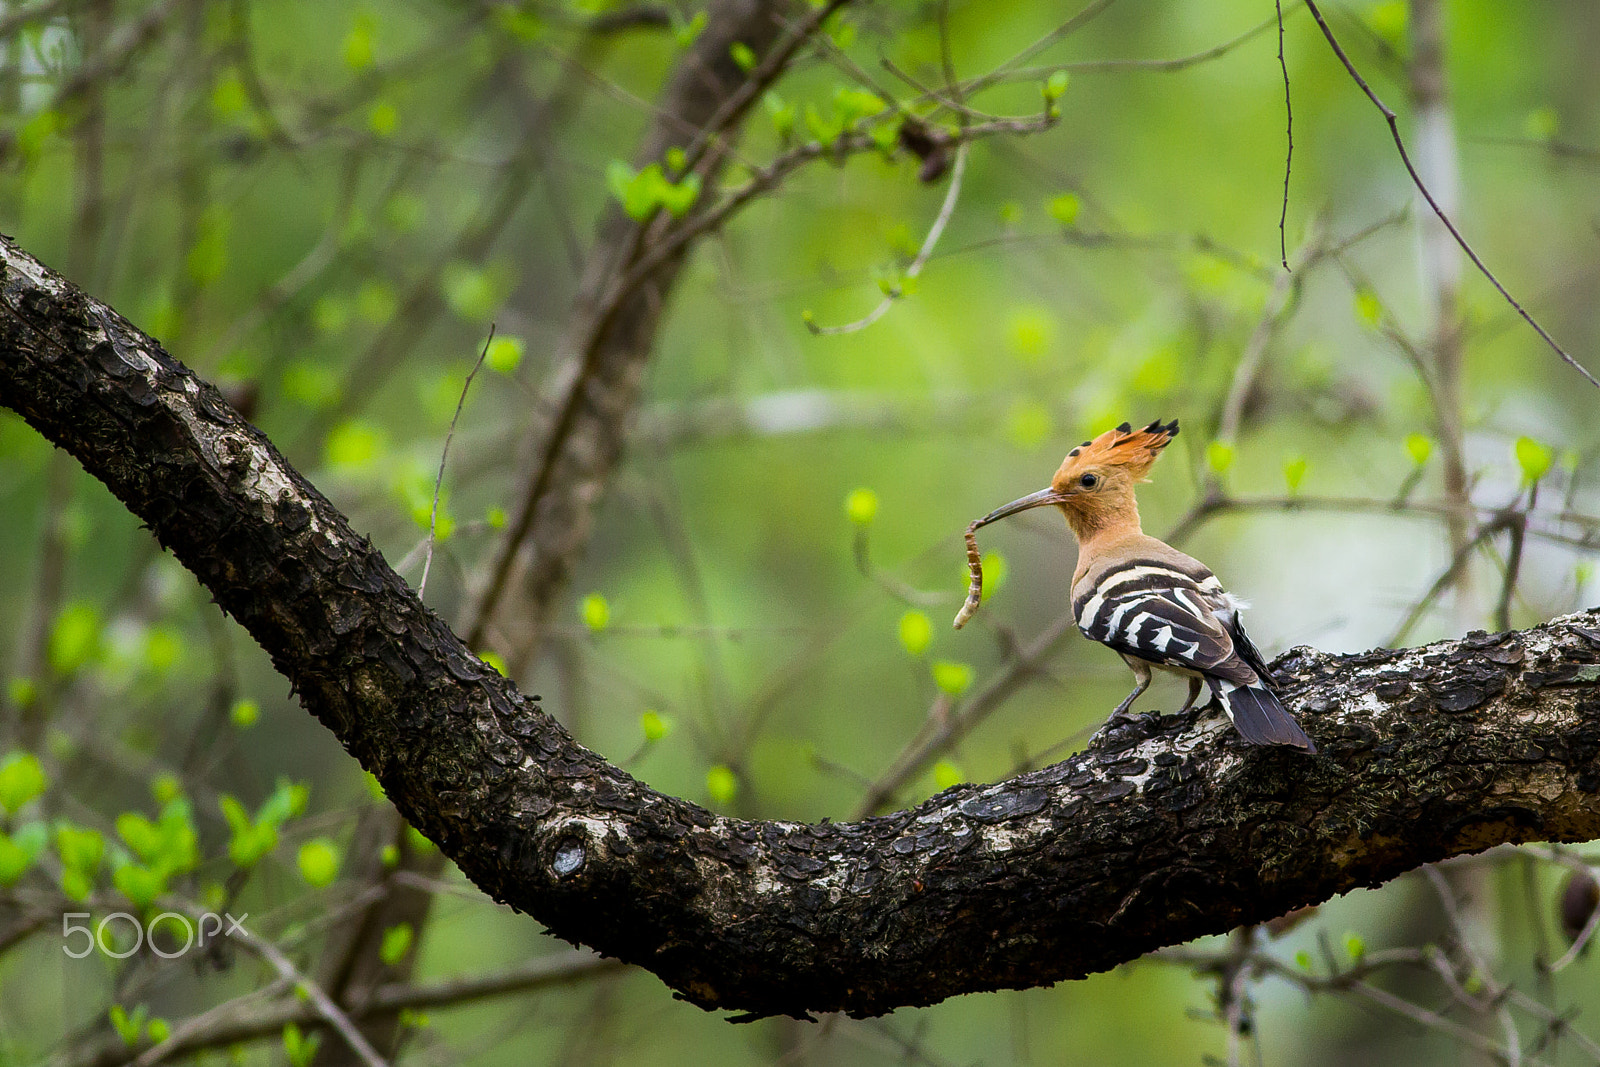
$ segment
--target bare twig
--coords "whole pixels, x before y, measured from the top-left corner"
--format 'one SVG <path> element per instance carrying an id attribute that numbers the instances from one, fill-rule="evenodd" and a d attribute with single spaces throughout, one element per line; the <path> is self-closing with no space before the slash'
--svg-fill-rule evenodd
<path id="1" fill-rule="evenodd" d="M 1593 385 L 1600 389 L 1600 381 L 1562 347 L 1523 307 L 1489 269 L 1440 206 L 1419 175 L 1409 155 L 1399 131 L 1396 113 L 1383 102 L 1360 74 L 1340 44 L 1314 0 L 1303 0 L 1335 54 L 1357 85 L 1384 117 L 1401 160 L 1413 183 L 1435 214 L 1449 231 L 1457 244 L 1484 276 L 1516 312 L 1545 342 L 1559 357 Z"/>
<path id="2" fill-rule="evenodd" d="M 495 325 L 491 324 L 481 352 L 464 382 L 443 446 L 431 503 L 429 528 L 425 543 L 426 548 L 423 569 L 417 591 L 418 600 L 423 599 L 431 565 L 436 536 L 438 506 L 451 443 L 472 382 L 484 363 L 495 335 Z"/>
<path id="3" fill-rule="evenodd" d="M 1284 26 L 1282 0 L 1275 0 L 1278 44 L 1278 56 L 1284 84 L 1286 115 L 1286 152 L 1282 202 L 1279 225 L 1281 262 L 1286 272 L 1290 270 L 1287 256 L 1286 237 L 1286 224 L 1292 168 L 1293 144 L 1293 120 L 1290 77 L 1288 72 L 1284 48 Z"/>
<path id="4" fill-rule="evenodd" d="M 964 140 L 957 149 L 948 189 L 940 210 L 917 254 L 905 272 L 906 279 L 914 279 L 921 273 L 952 215 L 962 187 L 969 146 Z M 897 286 L 870 312 L 859 320 L 831 327 L 822 327 L 807 319 L 805 323 L 813 334 L 829 336 L 857 332 L 871 325 L 884 315 L 903 294 Z"/>

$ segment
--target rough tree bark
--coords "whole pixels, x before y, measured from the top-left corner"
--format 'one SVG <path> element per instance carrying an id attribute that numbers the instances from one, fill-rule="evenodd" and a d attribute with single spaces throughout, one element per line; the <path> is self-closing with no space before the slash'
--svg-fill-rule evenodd
<path id="1" fill-rule="evenodd" d="M 1189 717 L 1141 721 L 1064 763 L 993 785 L 956 786 L 909 810 L 850 824 L 730 820 L 647 788 L 573 741 L 547 714 L 479 661 L 264 437 L 153 340 L 6 241 L 0 243 L 0 401 L 77 458 L 130 508 L 268 652 L 308 707 L 381 782 L 396 805 L 488 894 L 535 916 L 558 935 L 643 966 L 698 1006 L 790 1015 L 833 1009 L 866 1016 L 971 991 L 1040 985 L 1108 968 L 1164 945 L 1268 918 L 1355 887 L 1374 885 L 1423 863 L 1509 841 L 1600 838 L 1600 610 L 1573 615 L 1527 631 L 1341 657 L 1298 648 L 1279 661 L 1289 702 L 1323 753 L 1244 749 L 1220 722 Z"/>

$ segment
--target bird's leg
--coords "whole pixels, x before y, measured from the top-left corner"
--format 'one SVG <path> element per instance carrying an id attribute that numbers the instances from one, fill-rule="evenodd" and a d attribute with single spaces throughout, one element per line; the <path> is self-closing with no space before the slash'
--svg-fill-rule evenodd
<path id="1" fill-rule="evenodd" d="M 1106 727 L 1118 725 L 1128 722 L 1131 718 L 1127 713 L 1132 704 L 1150 685 L 1152 676 L 1149 666 L 1143 661 L 1124 655 L 1125 661 L 1136 676 L 1137 683 L 1135 688 L 1117 707 L 1106 720 Z"/>
<path id="2" fill-rule="evenodd" d="M 1186 701 L 1176 714 L 1181 715 L 1188 711 L 1194 704 L 1199 694 L 1202 684 L 1202 679 L 1197 676 L 1191 678 L 1189 682 L 1189 691 Z"/>

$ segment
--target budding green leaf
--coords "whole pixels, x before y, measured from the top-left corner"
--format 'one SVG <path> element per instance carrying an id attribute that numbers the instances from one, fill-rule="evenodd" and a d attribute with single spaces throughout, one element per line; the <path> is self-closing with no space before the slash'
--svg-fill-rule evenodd
<path id="1" fill-rule="evenodd" d="M 750 46 L 740 41 L 734 41 L 729 48 L 729 54 L 739 68 L 747 74 L 756 66 L 757 58 L 755 53 Z"/>
<path id="2" fill-rule="evenodd" d="M 323 888 L 331 884 L 338 876 L 341 858 L 339 849 L 333 841 L 324 836 L 305 842 L 298 851 L 297 862 L 302 877 L 312 888 Z"/>
<path id="3" fill-rule="evenodd" d="M 1058 70 L 1050 75 L 1043 87 L 1043 94 L 1046 101 L 1053 102 L 1061 97 L 1067 89 L 1069 82 L 1068 72 L 1064 70 Z"/>
<path id="4" fill-rule="evenodd" d="M 706 773 L 706 786 L 708 794 L 715 804 L 725 806 L 733 800 L 738 790 L 738 778 L 734 771 L 725 765 L 717 764 L 708 769 Z"/>
<path id="5" fill-rule="evenodd" d="M 975 677 L 975 669 L 970 665 L 962 662 L 948 661 L 935 661 L 930 668 L 934 682 L 941 691 L 952 697 L 958 697 L 970 687 Z"/>
<path id="6" fill-rule="evenodd" d="M 1517 439 L 1514 446 L 1514 455 L 1522 473 L 1525 485 L 1534 485 L 1547 474 L 1554 462 L 1555 453 L 1552 447 L 1529 437 L 1523 436 Z"/>
<path id="7" fill-rule="evenodd" d="M 647 710 L 640 715 L 641 730 L 647 742 L 658 742 L 667 736 L 671 729 L 671 723 L 669 719 L 654 710 Z"/>
<path id="8" fill-rule="evenodd" d="M 1220 475 L 1226 472 L 1233 464 L 1236 454 L 1233 446 L 1220 440 L 1214 440 L 1207 445 L 1205 455 L 1207 466 L 1215 473 Z"/>
<path id="9" fill-rule="evenodd" d="M 17 752 L 6 757 L 0 764 L 0 809 L 13 816 L 26 804 L 44 792 L 48 785 L 48 780 L 37 757 L 31 753 Z"/>
<path id="10" fill-rule="evenodd" d="M 1285 461 L 1284 468 L 1284 475 L 1286 486 L 1290 495 L 1296 494 L 1308 469 L 1308 461 L 1303 457 L 1296 456 Z"/>
<path id="11" fill-rule="evenodd" d="M 919 657 L 924 654 L 931 642 L 933 634 L 931 622 L 926 614 L 916 609 L 904 613 L 899 622 L 898 632 L 901 645 L 910 656 Z"/>
<path id="12" fill-rule="evenodd" d="M 230 720 L 234 726 L 240 729 L 246 729 L 256 724 L 260 716 L 260 709 L 258 703 L 253 700 L 241 699 L 235 702 L 230 709 Z"/>
<path id="13" fill-rule="evenodd" d="M 983 553 L 981 564 L 985 578 L 981 596 L 981 601 L 987 601 L 992 593 L 998 590 L 1006 579 L 1008 570 L 1007 560 L 1000 552 Z"/>
<path id="14" fill-rule="evenodd" d="M 380 947 L 380 958 L 385 965 L 394 966 L 402 961 L 411 947 L 414 937 L 414 929 L 410 923 L 401 922 L 384 930 Z"/>
<path id="15" fill-rule="evenodd" d="M 1360 960 L 1366 953 L 1366 947 L 1363 939 L 1358 935 L 1352 932 L 1345 935 L 1345 949 L 1352 960 Z"/>
<path id="16" fill-rule="evenodd" d="M 580 604 L 580 613 L 585 626 L 592 632 L 597 633 L 604 631 L 609 625 L 611 617 L 611 610 L 607 600 L 601 593 L 596 592 L 585 595 Z"/>
<path id="17" fill-rule="evenodd" d="M 1415 467 L 1420 467 L 1426 464 L 1431 456 L 1434 444 L 1431 438 L 1419 433 L 1412 433 L 1405 439 L 1405 447 L 1408 455 Z"/>
<path id="18" fill-rule="evenodd" d="M 967 778 L 956 764 L 947 760 L 941 760 L 935 763 L 933 770 L 936 788 L 942 791 L 965 782 Z"/>
<path id="19" fill-rule="evenodd" d="M 484 361 L 493 371 L 503 374 L 510 374 L 517 368 L 525 353 L 525 345 L 521 337 L 509 336 L 497 336 L 488 343 Z"/>
<path id="20" fill-rule="evenodd" d="M 848 494 L 845 503 L 846 514 L 853 524 L 863 527 L 870 525 L 874 520 L 878 510 L 879 501 L 876 493 L 870 488 L 861 487 L 853 490 Z"/>
<path id="21" fill-rule="evenodd" d="M 1382 320 L 1383 310 L 1381 302 L 1375 293 L 1371 289 L 1361 288 L 1356 291 L 1354 299 L 1355 309 L 1358 319 L 1368 327 L 1375 328 L 1379 326 Z"/>
<path id="22" fill-rule="evenodd" d="M 1072 226 L 1078 217 L 1082 203 L 1076 194 L 1068 192 L 1057 196 L 1047 202 L 1047 211 L 1050 216 L 1063 226 Z"/>

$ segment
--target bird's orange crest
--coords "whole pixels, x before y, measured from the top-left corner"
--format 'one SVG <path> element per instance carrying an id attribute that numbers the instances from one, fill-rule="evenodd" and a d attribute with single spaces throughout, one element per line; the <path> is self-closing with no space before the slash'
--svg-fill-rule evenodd
<path id="1" fill-rule="evenodd" d="M 1071 450 L 1067 455 L 1051 483 L 1059 491 L 1071 484 L 1081 472 L 1094 467 L 1118 467 L 1126 470 L 1134 481 L 1142 480 L 1168 443 L 1179 433 L 1178 423 L 1175 419 L 1165 424 L 1157 420 L 1142 428 L 1133 429 L 1126 422 Z"/>

